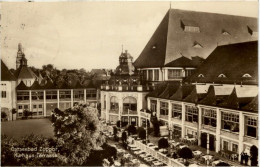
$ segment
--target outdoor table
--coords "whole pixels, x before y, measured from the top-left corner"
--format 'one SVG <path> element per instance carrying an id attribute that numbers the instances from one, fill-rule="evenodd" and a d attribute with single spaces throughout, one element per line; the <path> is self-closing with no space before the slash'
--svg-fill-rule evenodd
<path id="1" fill-rule="evenodd" d="M 189 147 L 187 145 L 178 146 L 181 148 L 181 149 L 185 147 Z"/>
<path id="2" fill-rule="evenodd" d="M 147 145 L 148 147 L 155 146 L 153 143 L 148 143 Z"/>
<path id="3" fill-rule="evenodd" d="M 140 151 L 140 149 L 135 147 L 131 148 L 132 151 Z"/>
<path id="4" fill-rule="evenodd" d="M 147 160 L 145 161 L 151 162 L 155 160 L 156 159 L 152 157 L 148 157 L 144 159 Z"/>
<path id="5" fill-rule="evenodd" d="M 198 156 L 202 154 L 202 152 L 197 150 L 198 151 L 193 151 L 193 154 L 196 156 Z"/>
<path id="6" fill-rule="evenodd" d="M 153 163 L 153 165 L 158 166 L 162 165 L 164 164 L 159 161 L 155 161 L 151 163 Z"/>
<path id="7" fill-rule="evenodd" d="M 198 165 L 196 164 L 190 164 L 189 167 L 198 167 Z"/>
<path id="8" fill-rule="evenodd" d="M 218 163 L 223 162 L 225 162 L 221 160 L 217 160 L 212 162 L 212 166 L 216 166 Z"/>

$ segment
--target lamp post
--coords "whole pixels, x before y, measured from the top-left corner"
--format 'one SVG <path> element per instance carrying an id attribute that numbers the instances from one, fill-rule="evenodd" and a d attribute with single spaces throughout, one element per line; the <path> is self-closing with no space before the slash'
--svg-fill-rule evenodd
<path id="1" fill-rule="evenodd" d="M 209 133 L 207 133 L 207 167 L 209 164 Z"/>
<path id="2" fill-rule="evenodd" d="M 120 130 L 122 126 L 122 120 L 121 122 L 122 118 L 121 119 L 122 115 L 122 112 L 123 111 L 119 110 L 119 116 L 120 126 Z"/>
<path id="3" fill-rule="evenodd" d="M 147 146 L 148 138 L 148 115 L 145 109 L 146 115 L 146 144 Z"/>

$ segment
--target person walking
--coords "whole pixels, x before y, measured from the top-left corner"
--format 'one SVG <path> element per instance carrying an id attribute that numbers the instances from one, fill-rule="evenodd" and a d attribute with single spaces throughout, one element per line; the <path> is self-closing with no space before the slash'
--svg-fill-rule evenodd
<path id="1" fill-rule="evenodd" d="M 241 155 L 241 159 L 240 164 L 244 164 L 244 151 L 239 155 Z"/>
<path id="2" fill-rule="evenodd" d="M 246 167 L 248 164 L 248 159 L 249 157 L 246 152 L 244 156 L 245 163 Z"/>

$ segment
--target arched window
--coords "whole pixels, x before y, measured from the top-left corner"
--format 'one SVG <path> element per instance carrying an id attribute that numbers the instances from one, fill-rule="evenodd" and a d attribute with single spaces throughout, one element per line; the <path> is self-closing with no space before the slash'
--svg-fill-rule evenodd
<path id="1" fill-rule="evenodd" d="M 118 104 L 118 98 L 114 96 L 113 95 L 110 99 L 110 109 L 113 110 L 118 111 L 119 106 L 118 108 L 119 105 Z"/>
<path id="2" fill-rule="evenodd" d="M 126 97 L 125 99 L 124 97 L 123 104 L 123 111 L 128 111 L 129 110 L 133 111 L 137 111 L 137 100 L 133 97 Z"/>
<path id="3" fill-rule="evenodd" d="M 204 78 L 204 75 L 203 74 L 199 74 L 198 77 L 200 78 Z"/>
<path id="4" fill-rule="evenodd" d="M 217 77 L 221 78 L 225 78 L 227 77 L 223 74 L 221 74 Z"/>
<path id="5" fill-rule="evenodd" d="M 245 74 L 241 77 L 248 78 L 253 77 L 249 74 L 247 73 Z"/>

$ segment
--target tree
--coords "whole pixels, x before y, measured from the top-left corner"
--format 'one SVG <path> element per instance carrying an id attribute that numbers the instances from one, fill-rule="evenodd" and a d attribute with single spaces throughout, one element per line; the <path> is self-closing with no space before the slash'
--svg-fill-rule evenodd
<path id="1" fill-rule="evenodd" d="M 216 164 L 216 166 L 224 166 L 222 167 L 226 166 L 230 166 L 228 163 L 224 162 L 218 162 L 220 163 Z"/>
<path id="2" fill-rule="evenodd" d="M 185 160 L 185 165 L 187 163 L 187 159 L 191 159 L 193 157 L 192 150 L 190 148 L 186 147 L 182 148 L 179 152 L 179 156 Z"/>
<path id="3" fill-rule="evenodd" d="M 133 134 L 131 135 L 137 134 L 137 131 L 135 126 L 133 125 L 135 124 L 132 124 L 128 127 L 127 131 L 128 129 L 128 134 Z"/>
<path id="4" fill-rule="evenodd" d="M 54 133 L 57 140 L 57 146 L 60 152 L 59 159 L 68 165 L 84 165 L 89 155 L 91 150 L 99 148 L 103 144 L 105 140 L 104 136 L 101 133 L 101 126 L 97 116 L 97 111 L 93 109 L 88 108 L 84 105 L 81 104 L 68 109 L 63 112 L 59 110 L 54 110 L 54 115 L 56 118 L 55 122 L 53 122 L 54 126 Z"/>
<path id="5" fill-rule="evenodd" d="M 159 139 L 158 143 L 158 147 L 164 149 L 168 148 L 169 146 L 168 140 L 166 138 L 162 138 L 160 139 Z"/>
<path id="6" fill-rule="evenodd" d="M 258 164 L 258 149 L 254 144 L 252 147 L 251 145 L 250 151 L 251 159 L 250 157 L 251 161 L 251 166 L 257 166 Z"/>
<path id="7" fill-rule="evenodd" d="M 1 116 L 2 120 L 8 119 L 7 118 L 7 114 L 5 112 L 1 112 Z"/>
<path id="8" fill-rule="evenodd" d="M 146 130 L 145 129 L 141 127 L 141 128 L 138 129 L 138 137 L 143 140 L 146 139 Z"/>
<path id="9" fill-rule="evenodd" d="M 23 111 L 24 118 L 25 116 L 26 120 L 30 115 L 30 111 L 26 109 Z"/>

